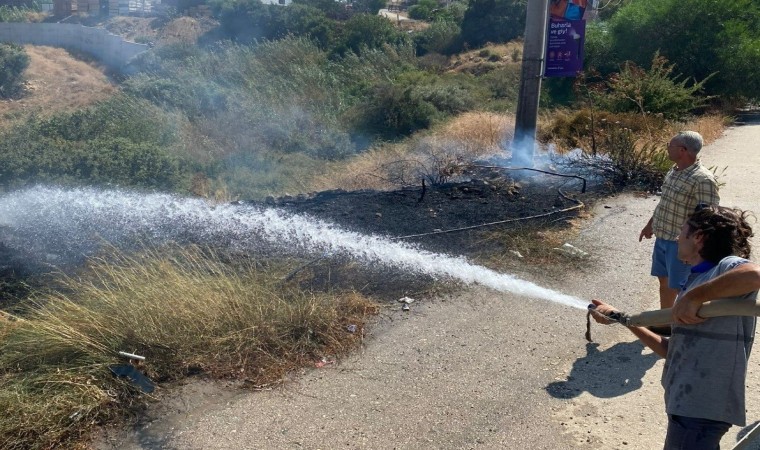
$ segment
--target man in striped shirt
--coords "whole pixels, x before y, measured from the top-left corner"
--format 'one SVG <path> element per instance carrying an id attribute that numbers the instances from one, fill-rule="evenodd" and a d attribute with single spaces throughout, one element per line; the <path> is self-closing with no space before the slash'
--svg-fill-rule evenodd
<path id="1" fill-rule="evenodd" d="M 659 283 L 660 308 L 671 308 L 679 290 L 689 274 L 690 266 L 678 259 L 677 237 L 685 221 L 695 210 L 698 205 L 719 205 L 718 185 L 711 171 L 701 165 L 697 158 L 703 144 L 702 135 L 693 131 L 685 131 L 679 133 L 670 140 L 667 151 L 669 159 L 675 163 L 665 177 L 660 201 L 656 207 L 653 216 L 642 230 L 639 239 L 656 237 L 653 253 L 651 275 L 657 276 Z"/>

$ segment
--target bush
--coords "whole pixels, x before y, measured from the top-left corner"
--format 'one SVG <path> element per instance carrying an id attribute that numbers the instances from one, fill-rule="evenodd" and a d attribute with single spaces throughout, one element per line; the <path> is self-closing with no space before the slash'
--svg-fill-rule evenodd
<path id="1" fill-rule="evenodd" d="M 218 2 L 214 4 L 214 8 L 219 18 L 221 27 L 227 37 L 241 43 L 250 43 L 260 40 L 272 40 L 281 39 L 289 35 L 300 36 L 307 36 L 319 43 L 322 48 L 330 47 L 333 39 L 334 23 L 320 10 L 310 5 L 298 3 L 290 5 L 286 8 L 279 5 L 263 4 L 258 0 L 235 0 L 224 2 Z"/>
<path id="2" fill-rule="evenodd" d="M 480 77 L 481 81 L 489 91 L 492 99 L 499 100 L 506 100 L 508 104 L 516 105 L 519 91 L 521 74 L 521 67 L 517 65 L 507 65 L 491 71 Z"/>
<path id="3" fill-rule="evenodd" d="M 594 142 L 598 148 L 607 137 L 618 129 L 626 129 L 641 137 L 643 141 L 664 142 L 670 138 L 666 135 L 671 132 L 666 119 L 660 115 L 643 115 L 632 113 L 614 113 L 602 110 L 593 110 L 585 108 L 570 110 L 556 110 L 553 114 L 549 123 L 540 127 L 537 133 L 538 138 L 541 142 L 552 143 L 560 150 L 570 150 L 578 148 L 594 153 Z"/>
<path id="4" fill-rule="evenodd" d="M 160 76 L 144 75 L 138 75 L 127 80 L 123 85 L 123 92 L 136 97 L 141 97 L 157 105 L 167 108 L 176 108 L 181 110 L 191 118 L 205 115 L 212 116 L 227 109 L 227 105 L 229 94 L 221 87 L 212 81 L 205 82 L 196 78 L 181 81 Z"/>
<path id="5" fill-rule="evenodd" d="M 362 107 L 356 125 L 361 129 L 367 132 L 384 138 L 393 139 L 403 136 L 407 136 L 420 129 L 428 128 L 436 120 L 442 117 L 434 105 L 427 101 L 412 87 L 389 83 L 377 85 L 367 105 Z"/>
<path id="6" fill-rule="evenodd" d="M 404 45 L 409 43 L 409 39 L 406 34 L 397 29 L 388 19 L 376 15 L 360 14 L 355 16 L 343 23 L 340 32 L 340 36 L 334 52 L 341 55 L 345 55 L 349 51 L 359 55 L 366 50 L 379 49 L 386 45 L 392 47 Z"/>
<path id="7" fill-rule="evenodd" d="M 619 63 L 620 59 L 616 56 L 613 37 L 608 28 L 607 23 L 596 21 L 591 21 L 586 24 L 586 29 L 584 45 L 584 65 L 587 70 L 597 72 L 605 76 L 619 70 Z"/>
<path id="8" fill-rule="evenodd" d="M 418 130 L 430 127 L 434 123 L 450 115 L 469 110 L 475 106 L 477 95 L 472 87 L 463 78 L 439 78 L 419 72 L 410 72 L 404 74 L 392 83 L 381 83 L 375 86 L 366 106 L 362 105 L 361 111 L 354 120 L 360 128 L 372 134 L 391 139 L 409 135 Z"/>
<path id="9" fill-rule="evenodd" d="M 0 43 L 0 98 L 10 98 L 16 96 L 21 91 L 23 84 L 23 73 L 29 65 L 30 59 L 23 48 L 14 44 L 4 44 Z"/>
<path id="10" fill-rule="evenodd" d="M 681 75 L 673 75 L 674 65 L 668 63 L 665 58 L 655 54 L 649 70 L 645 70 L 630 62 L 624 64 L 621 71 L 613 76 L 606 82 L 608 90 L 596 93 L 595 98 L 603 108 L 613 112 L 637 112 L 643 114 L 661 114 L 670 119 L 680 119 L 695 110 L 705 105 L 708 99 L 698 95 L 709 78 L 699 82 L 695 82 L 688 86 L 688 79 L 678 80 Z"/>
<path id="11" fill-rule="evenodd" d="M 182 190 L 186 171 L 185 165 L 168 152 L 176 137 L 174 128 L 167 118 L 146 102 L 120 96 L 90 108 L 76 112 L 59 114 L 48 118 L 32 117 L 22 124 L 3 133 L 0 139 L 0 183 L 13 186 L 42 181 L 64 183 L 115 184 L 177 190 Z"/>
<path id="12" fill-rule="evenodd" d="M 496 43 L 507 42 L 516 38 L 524 33 L 525 26 L 526 6 L 525 2 L 518 0 L 471 0 L 464 15 L 461 26 L 461 36 L 463 43 L 472 48 L 480 47 L 489 42 Z"/>
<path id="13" fill-rule="evenodd" d="M 414 35 L 413 40 L 419 56 L 422 56 L 428 53 L 438 53 L 446 55 L 453 53 L 456 49 L 459 37 L 460 30 L 458 25 L 452 22 L 436 21 L 422 31 Z"/>
<path id="14" fill-rule="evenodd" d="M 0 5 L 0 22 L 27 22 L 36 15 L 39 11 L 38 7 L 19 6 Z"/>
<path id="15" fill-rule="evenodd" d="M 411 6 L 408 10 L 409 17 L 416 20 L 421 20 L 426 21 L 431 20 L 433 14 L 433 10 L 438 9 L 438 2 L 435 0 L 419 0 L 415 5 Z"/>

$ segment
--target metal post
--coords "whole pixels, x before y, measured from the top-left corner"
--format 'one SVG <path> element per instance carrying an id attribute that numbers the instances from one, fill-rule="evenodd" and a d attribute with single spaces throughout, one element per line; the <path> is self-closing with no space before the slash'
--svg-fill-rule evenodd
<path id="1" fill-rule="evenodd" d="M 536 127 L 542 74 L 543 68 L 548 12 L 548 0 L 528 0 L 524 38 L 521 79 L 516 116 L 515 132 L 511 147 L 512 153 L 512 166 L 519 166 L 532 167 L 535 143 Z"/>

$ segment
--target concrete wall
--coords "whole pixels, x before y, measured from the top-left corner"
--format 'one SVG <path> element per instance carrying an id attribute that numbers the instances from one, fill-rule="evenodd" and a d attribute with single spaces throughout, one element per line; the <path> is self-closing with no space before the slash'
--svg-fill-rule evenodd
<path id="1" fill-rule="evenodd" d="M 126 41 L 104 29 L 88 27 L 75 24 L 41 23 L 0 23 L 0 42 L 10 42 L 18 44 L 28 44 L 61 47 L 78 51 L 94 56 L 110 69 L 120 70 L 136 55 L 149 49 L 147 45 Z"/>

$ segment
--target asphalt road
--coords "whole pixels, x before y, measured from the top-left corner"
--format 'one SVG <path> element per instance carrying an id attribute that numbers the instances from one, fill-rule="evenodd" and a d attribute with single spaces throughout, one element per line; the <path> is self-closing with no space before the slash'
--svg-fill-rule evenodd
<path id="1" fill-rule="evenodd" d="M 156 419 L 127 433 L 111 433 L 99 443 L 99 448 L 249 449 L 333 449 L 338 448 L 397 449 L 661 449 L 666 420 L 659 378 L 663 361 L 641 346 L 624 327 L 592 325 L 593 344 L 585 342 L 585 312 L 543 300 L 523 298 L 474 287 L 454 296 L 413 303 L 409 313 L 390 308 L 368 337 L 362 351 L 337 364 L 303 372 L 282 388 L 257 392 L 230 391 L 210 384 L 189 385 L 152 417 Z M 583 270 L 546 280 L 534 269 L 518 275 L 544 286 L 585 299 L 602 298 L 628 312 L 652 309 L 658 304 L 655 280 L 648 275 L 652 241 L 638 242 L 639 233 L 659 198 L 622 195 L 599 204 L 573 244 L 591 254 Z M 760 212 L 756 183 L 760 167 L 760 124 L 730 128 L 723 137 L 703 150 L 703 163 L 727 168 L 721 178 L 723 204 Z M 760 357 L 754 355 L 748 380 L 748 421 L 760 420 Z M 724 439 L 722 448 L 731 448 L 744 431 L 735 426 Z"/>

